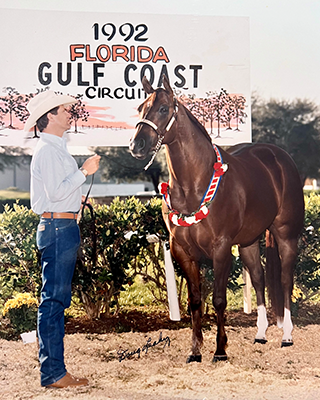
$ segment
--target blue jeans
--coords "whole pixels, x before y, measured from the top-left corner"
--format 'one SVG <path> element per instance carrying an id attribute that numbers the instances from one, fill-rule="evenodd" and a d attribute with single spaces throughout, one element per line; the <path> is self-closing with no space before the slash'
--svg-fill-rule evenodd
<path id="1" fill-rule="evenodd" d="M 42 279 L 41 299 L 38 311 L 38 327 L 39 349 L 39 356 L 41 376 L 41 385 L 44 386 L 54 383 L 66 375 L 66 369 L 64 361 L 64 346 L 63 342 L 64 334 L 64 310 L 70 306 L 71 300 L 71 284 L 77 257 L 77 253 L 80 243 L 80 233 L 76 220 L 66 219 L 45 219 L 41 218 L 37 231 L 37 245 L 41 253 Z"/>

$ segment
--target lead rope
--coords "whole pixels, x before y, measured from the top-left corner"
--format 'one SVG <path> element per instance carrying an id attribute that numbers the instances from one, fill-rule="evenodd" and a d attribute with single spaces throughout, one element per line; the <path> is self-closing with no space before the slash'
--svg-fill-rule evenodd
<path id="1" fill-rule="evenodd" d="M 78 214 L 77 220 L 77 224 L 79 224 L 81 219 L 83 218 L 84 214 L 84 210 L 86 206 L 90 209 L 89 204 L 87 204 L 87 201 L 93 185 L 94 179 L 94 174 L 92 174 L 91 182 L 87 193 L 84 201 L 82 202 L 82 206 L 81 213 Z"/>
<path id="2" fill-rule="evenodd" d="M 92 256 L 92 262 L 94 267 L 96 266 L 96 262 L 97 258 L 96 253 L 97 244 L 96 237 L 96 232 L 95 215 L 94 210 L 91 204 L 87 203 L 88 198 L 92 188 L 94 180 L 94 174 L 93 174 L 91 179 L 91 183 L 90 185 L 84 201 L 82 204 L 82 209 L 80 213 L 78 214 L 77 223 L 79 226 L 80 224 L 81 218 L 83 222 L 84 221 L 83 219 L 85 207 L 88 207 L 90 212 L 91 218 L 91 224 L 92 230 L 91 228 L 92 236 L 92 249 L 93 247 Z M 81 240 L 81 245 L 79 246 L 78 253 L 78 261 L 81 265 L 83 268 L 82 253 L 81 249 L 82 247 L 82 237 Z"/>
<path id="3" fill-rule="evenodd" d="M 160 135 L 162 136 L 159 136 L 158 142 L 157 142 L 154 153 L 153 153 L 152 157 L 149 162 L 144 168 L 145 171 L 151 166 L 154 160 L 162 145 L 162 142 L 164 138 L 164 135 Z"/>

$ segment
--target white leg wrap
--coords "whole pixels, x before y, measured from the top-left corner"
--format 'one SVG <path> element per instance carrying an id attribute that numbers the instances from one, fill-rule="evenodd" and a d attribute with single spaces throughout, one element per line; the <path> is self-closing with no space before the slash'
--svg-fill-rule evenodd
<path id="1" fill-rule="evenodd" d="M 277 317 L 277 327 L 281 329 L 282 327 L 283 329 L 284 320 L 283 318 Z"/>
<path id="2" fill-rule="evenodd" d="M 266 331 L 268 327 L 267 313 L 264 305 L 261 305 L 257 307 L 257 315 L 258 313 L 257 321 L 258 333 L 257 331 L 256 339 L 266 339 Z"/>
<path id="3" fill-rule="evenodd" d="M 292 334 L 293 326 L 291 318 L 291 313 L 289 309 L 285 308 L 284 310 L 283 329 L 283 336 L 282 341 L 285 342 L 292 342 Z"/>

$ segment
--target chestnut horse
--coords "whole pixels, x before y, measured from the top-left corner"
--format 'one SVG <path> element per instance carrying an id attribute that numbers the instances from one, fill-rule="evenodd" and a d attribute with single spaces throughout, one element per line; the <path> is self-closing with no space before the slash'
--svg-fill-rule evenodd
<path id="1" fill-rule="evenodd" d="M 296 259 L 298 238 L 303 225 L 304 215 L 304 201 L 301 181 L 294 162 L 286 152 L 274 145 L 262 144 L 247 144 L 235 146 L 226 152 L 213 144 L 206 130 L 191 113 L 175 97 L 167 79 L 164 75 L 163 80 L 164 87 L 154 90 L 146 78 L 142 80 L 144 90 L 149 95 L 139 108 L 141 119 L 138 123 L 136 132 L 130 142 L 130 151 L 135 158 L 144 159 L 151 153 L 155 153 L 165 144 L 170 183 L 164 187 L 163 216 L 170 234 L 170 245 L 171 253 L 184 272 L 187 281 L 192 322 L 192 350 L 186 362 L 201 361 L 200 349 L 203 341 L 201 326 L 201 293 L 199 264 L 203 256 L 213 261 L 214 275 L 213 303 L 217 317 L 217 328 L 216 349 L 213 361 L 227 360 L 226 350 L 227 338 L 225 330 L 224 315 L 226 304 L 226 288 L 231 265 L 231 247 L 238 244 L 241 258 L 250 274 L 252 283 L 256 293 L 258 310 L 256 342 L 265 343 L 268 324 L 265 301 L 265 285 L 264 270 L 260 262 L 259 239 L 266 231 L 266 276 L 271 302 L 277 317 L 279 327 L 283 329 L 282 346 L 292 346 L 292 325 L 290 309 L 293 284 L 293 271 Z M 203 200 L 212 181 L 216 186 L 215 197 Z"/>

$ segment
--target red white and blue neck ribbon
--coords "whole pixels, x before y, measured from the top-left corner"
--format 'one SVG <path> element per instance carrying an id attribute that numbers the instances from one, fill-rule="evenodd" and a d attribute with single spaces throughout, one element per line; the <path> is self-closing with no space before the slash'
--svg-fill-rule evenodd
<path id="1" fill-rule="evenodd" d="M 213 167 L 214 171 L 212 177 L 205 193 L 202 199 L 198 210 L 188 215 L 182 214 L 172 208 L 170 199 L 169 188 L 169 183 L 161 183 L 159 186 L 159 190 L 162 195 L 165 202 L 169 210 L 169 219 L 174 225 L 187 227 L 198 223 L 203 219 L 207 217 L 209 213 L 208 205 L 212 202 L 217 192 L 220 182 L 222 175 L 228 170 L 228 165 L 223 163 L 222 157 L 218 147 L 213 144 L 213 147 L 216 154 L 216 162 Z"/>

